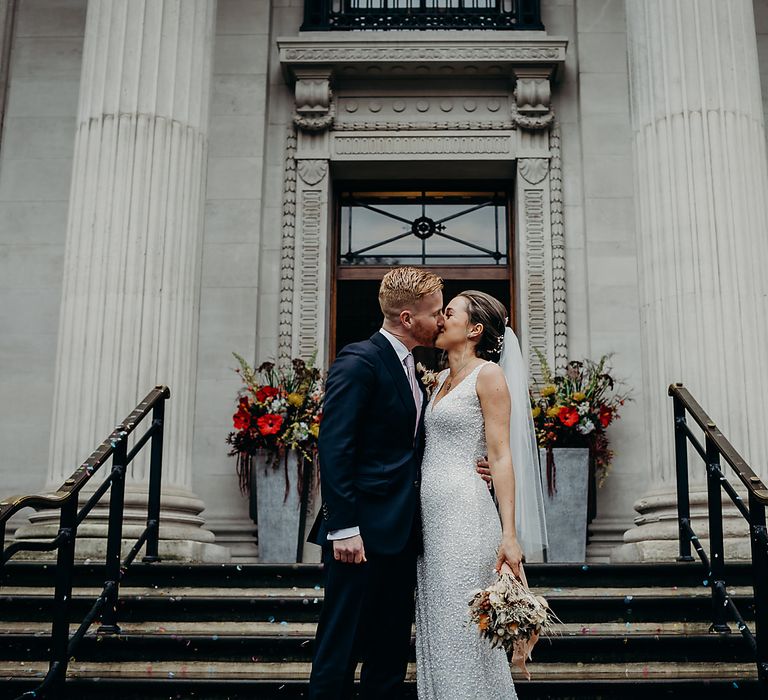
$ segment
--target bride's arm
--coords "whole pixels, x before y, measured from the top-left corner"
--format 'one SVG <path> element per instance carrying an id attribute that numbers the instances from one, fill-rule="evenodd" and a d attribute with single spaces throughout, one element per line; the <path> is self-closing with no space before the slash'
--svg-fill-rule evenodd
<path id="1" fill-rule="evenodd" d="M 515 520 L 515 480 L 510 448 L 510 416 L 511 408 L 510 395 L 503 372 L 499 366 L 494 363 L 488 363 L 478 374 L 476 390 L 480 401 L 484 420 L 489 465 L 492 479 L 499 506 L 499 511 L 502 524 L 502 535 L 496 567 L 497 571 L 506 563 L 512 570 L 515 575 L 520 576 L 520 565 L 523 555 L 517 539 Z"/>

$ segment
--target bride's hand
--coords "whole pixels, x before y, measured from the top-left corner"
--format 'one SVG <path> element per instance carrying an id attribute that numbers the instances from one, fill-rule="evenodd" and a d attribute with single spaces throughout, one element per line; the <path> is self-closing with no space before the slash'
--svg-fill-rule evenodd
<path id="1" fill-rule="evenodd" d="M 520 565 L 524 558 L 522 550 L 516 538 L 511 536 L 503 536 L 499 547 L 495 570 L 499 573 L 513 573 L 517 578 L 521 578 L 521 570 Z"/>

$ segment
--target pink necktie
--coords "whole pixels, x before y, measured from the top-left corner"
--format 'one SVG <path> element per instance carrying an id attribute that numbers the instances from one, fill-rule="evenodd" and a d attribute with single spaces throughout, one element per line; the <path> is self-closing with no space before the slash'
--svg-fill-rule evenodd
<path id="1" fill-rule="evenodd" d="M 412 393 L 416 410 L 416 418 L 417 416 L 415 432 L 417 430 L 420 416 L 422 400 L 422 394 L 418 385 L 418 381 L 416 375 L 413 355 L 409 353 L 404 360 L 406 366 L 408 378 Z"/>

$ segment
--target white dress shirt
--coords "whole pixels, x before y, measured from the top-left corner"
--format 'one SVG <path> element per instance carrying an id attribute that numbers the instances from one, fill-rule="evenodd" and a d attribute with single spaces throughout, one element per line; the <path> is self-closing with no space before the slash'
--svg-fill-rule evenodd
<path id="1" fill-rule="evenodd" d="M 383 328 L 378 331 L 389 341 L 396 353 L 407 379 L 408 379 L 408 370 L 405 363 L 406 357 L 411 354 L 407 347 L 395 336 Z M 329 531 L 327 538 L 329 540 L 341 540 L 360 535 L 360 528 L 357 526 Z"/>

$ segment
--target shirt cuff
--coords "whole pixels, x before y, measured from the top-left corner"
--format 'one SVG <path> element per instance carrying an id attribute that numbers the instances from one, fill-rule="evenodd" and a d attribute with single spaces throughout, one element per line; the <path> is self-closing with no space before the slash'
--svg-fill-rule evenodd
<path id="1" fill-rule="evenodd" d="M 332 530 L 328 532 L 327 537 L 329 541 L 345 539 L 360 535 L 360 528 L 357 526 L 353 527 L 350 527 L 337 530 Z"/>

